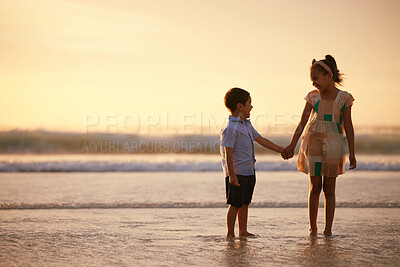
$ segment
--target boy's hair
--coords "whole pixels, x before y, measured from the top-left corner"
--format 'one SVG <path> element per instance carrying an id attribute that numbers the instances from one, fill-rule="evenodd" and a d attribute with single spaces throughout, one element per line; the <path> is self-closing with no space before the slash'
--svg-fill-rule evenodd
<path id="1" fill-rule="evenodd" d="M 225 105 L 231 112 L 235 112 L 236 108 L 238 103 L 245 105 L 250 95 L 250 93 L 243 89 L 235 87 L 229 90 L 228 91 L 225 95 L 224 100 Z"/>
<path id="2" fill-rule="evenodd" d="M 325 59 L 321 60 L 323 62 L 331 69 L 333 77 L 333 80 L 336 84 L 341 85 L 342 85 L 343 79 L 343 75 L 337 67 L 337 65 L 335 60 L 331 55 L 327 55 L 326 54 Z M 312 70 L 317 70 L 323 74 L 325 75 L 328 74 L 328 71 L 324 69 L 321 65 L 317 64 L 314 63 L 310 68 L 310 72 Z"/>

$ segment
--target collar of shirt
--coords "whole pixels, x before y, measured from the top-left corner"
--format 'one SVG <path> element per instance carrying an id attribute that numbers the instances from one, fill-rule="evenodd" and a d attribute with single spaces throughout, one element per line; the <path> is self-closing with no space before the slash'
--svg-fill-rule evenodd
<path id="1" fill-rule="evenodd" d="M 229 115 L 229 121 L 232 122 L 244 122 L 249 123 L 250 121 L 250 119 L 247 119 L 243 120 L 238 116 L 239 117 L 234 117 L 231 115 Z"/>

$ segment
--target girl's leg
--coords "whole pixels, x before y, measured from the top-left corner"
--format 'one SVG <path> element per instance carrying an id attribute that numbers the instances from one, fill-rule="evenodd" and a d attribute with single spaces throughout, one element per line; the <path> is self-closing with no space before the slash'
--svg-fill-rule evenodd
<path id="1" fill-rule="evenodd" d="M 324 177 L 323 188 L 325 199 L 325 226 L 324 235 L 327 236 L 331 236 L 332 234 L 332 227 L 335 210 L 335 195 L 336 177 Z"/>
<path id="2" fill-rule="evenodd" d="M 310 176 L 310 188 L 308 201 L 309 217 L 310 230 L 310 235 L 317 235 L 317 218 L 319 202 L 319 198 L 322 187 L 322 176 Z"/>
<path id="3" fill-rule="evenodd" d="M 231 206 L 230 205 L 227 211 L 227 237 L 233 237 L 235 236 L 234 231 L 235 224 L 236 218 L 239 208 Z"/>

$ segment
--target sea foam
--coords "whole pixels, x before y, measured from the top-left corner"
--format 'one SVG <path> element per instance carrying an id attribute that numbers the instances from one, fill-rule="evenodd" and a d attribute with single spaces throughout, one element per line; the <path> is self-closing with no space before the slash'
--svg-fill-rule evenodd
<path id="1" fill-rule="evenodd" d="M 0 172 L 193 172 L 222 171 L 222 169 L 219 155 L 179 154 L 144 154 L 142 155 L 4 155 L 0 156 Z M 357 157 L 358 162 L 356 171 L 400 171 L 400 155 L 361 155 Z M 277 155 L 261 155 L 257 157 L 256 168 L 257 171 L 296 171 L 297 167 L 296 158 L 287 161 L 283 160 Z"/>

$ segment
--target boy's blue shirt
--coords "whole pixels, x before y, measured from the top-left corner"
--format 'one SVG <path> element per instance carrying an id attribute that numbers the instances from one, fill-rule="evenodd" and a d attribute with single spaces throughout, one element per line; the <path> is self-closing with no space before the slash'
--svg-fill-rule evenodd
<path id="1" fill-rule="evenodd" d="M 221 130 L 220 137 L 220 152 L 222 156 L 222 165 L 225 176 L 228 176 L 228 172 L 227 167 L 225 151 L 224 147 L 233 148 L 233 165 L 236 175 L 254 175 L 255 173 L 254 166 L 255 162 L 254 141 L 260 135 L 254 128 L 249 120 L 242 120 L 238 117 L 229 116 L 228 124 L 225 128 Z"/>

